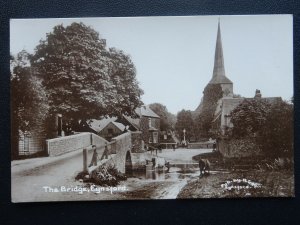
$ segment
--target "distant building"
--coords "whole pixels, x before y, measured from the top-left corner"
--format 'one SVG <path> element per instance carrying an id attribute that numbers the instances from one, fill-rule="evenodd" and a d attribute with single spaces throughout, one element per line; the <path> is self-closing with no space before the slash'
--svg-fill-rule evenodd
<path id="1" fill-rule="evenodd" d="M 141 107 L 136 109 L 136 113 L 138 114 L 140 119 L 139 126 L 140 131 L 142 131 L 142 138 L 145 143 L 152 144 L 157 144 L 159 143 L 160 125 L 160 117 L 155 113 L 151 110 L 149 106 L 143 106 Z"/>
<path id="2" fill-rule="evenodd" d="M 178 145 L 176 144 L 180 142 L 179 141 L 175 136 L 175 134 L 171 131 L 168 132 L 164 131 L 162 133 L 161 131 L 160 140 L 160 144 L 162 148 L 172 148 Z"/>
<path id="3" fill-rule="evenodd" d="M 17 158 L 21 158 L 34 155 L 41 156 L 41 155 L 45 155 L 45 141 L 46 137 L 37 129 L 33 129 L 32 131 L 22 132 L 23 131 L 19 130 L 18 151 L 18 155 Z"/>
<path id="4" fill-rule="evenodd" d="M 233 83 L 230 79 L 226 77 L 225 72 L 224 60 L 221 36 L 220 21 L 218 24 L 217 38 L 216 41 L 215 54 L 214 65 L 213 74 L 211 79 L 208 84 L 220 84 L 221 87 L 223 92 L 223 97 L 233 97 Z M 199 105 L 195 110 L 195 114 L 199 114 L 201 111 L 203 106 L 203 102 L 201 101 Z"/>
<path id="5" fill-rule="evenodd" d="M 121 123 L 120 123 L 113 121 L 114 122 L 110 122 L 97 134 L 100 136 L 108 140 L 109 141 L 111 141 L 112 138 L 117 136 L 121 134 L 125 131 L 126 131 L 126 127 Z"/>
<path id="6" fill-rule="evenodd" d="M 235 97 L 233 91 L 233 83 L 230 79 L 226 77 L 225 72 L 224 60 L 222 44 L 221 36 L 220 21 L 218 24 L 217 38 L 216 43 L 214 65 L 213 74 L 211 79 L 208 84 L 220 84 L 223 92 L 223 97 L 218 101 L 216 109 L 214 114 L 214 118 L 212 122 L 212 130 L 217 131 L 224 135 L 226 129 L 234 126 L 231 122 L 230 113 L 241 103 L 246 99 L 252 99 L 254 98 Z M 255 94 L 254 99 L 259 99 L 267 102 L 271 104 L 275 103 L 282 100 L 281 97 L 273 97 L 263 98 L 260 92 L 260 90 L 256 90 Z M 200 104 L 194 112 L 195 115 L 199 115 L 202 109 L 203 105 L 202 100 Z"/>
<path id="7" fill-rule="evenodd" d="M 160 139 L 159 137 L 160 133 L 160 117 L 155 113 L 151 110 L 149 106 L 143 106 L 136 109 L 135 112 L 136 113 L 135 117 L 132 117 L 124 115 L 120 118 L 115 117 L 109 118 L 105 118 L 101 120 L 91 120 L 87 128 L 85 128 L 85 131 L 93 132 L 109 140 L 114 137 L 124 132 L 129 131 L 142 131 L 142 138 L 145 144 L 158 144 Z"/>
<path id="8" fill-rule="evenodd" d="M 215 131 L 220 131 L 220 133 L 224 135 L 226 130 L 226 129 L 234 127 L 231 121 L 230 113 L 239 105 L 245 100 L 258 99 L 262 101 L 265 101 L 270 104 L 274 104 L 279 102 L 282 101 L 282 97 L 269 97 L 263 98 L 259 90 L 256 90 L 256 94 L 255 94 L 254 98 L 250 98 L 238 97 L 240 98 L 224 97 L 218 101 L 218 105 L 215 112 L 213 121 L 212 122 L 212 129 Z"/>

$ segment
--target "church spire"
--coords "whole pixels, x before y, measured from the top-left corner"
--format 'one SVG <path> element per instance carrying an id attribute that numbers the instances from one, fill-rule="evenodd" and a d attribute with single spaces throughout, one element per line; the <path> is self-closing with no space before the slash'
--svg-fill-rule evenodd
<path id="1" fill-rule="evenodd" d="M 218 25 L 217 38 L 216 42 L 215 55 L 214 67 L 213 71 L 213 75 L 211 80 L 210 83 L 233 83 L 225 76 L 225 72 L 224 61 L 223 52 L 221 36 L 220 22 L 220 18 L 219 17 Z"/>

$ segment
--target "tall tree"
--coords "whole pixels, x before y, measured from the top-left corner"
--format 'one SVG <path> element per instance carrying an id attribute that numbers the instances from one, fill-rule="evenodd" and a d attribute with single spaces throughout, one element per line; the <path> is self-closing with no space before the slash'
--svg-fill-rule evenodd
<path id="1" fill-rule="evenodd" d="M 66 118 L 75 120 L 85 120 L 93 118 L 99 118 L 103 116 L 117 116 L 123 113 L 128 114 L 132 113 L 133 109 L 141 104 L 140 97 L 142 91 L 138 86 L 135 76 L 136 72 L 133 64 L 128 56 L 119 51 L 106 49 L 106 41 L 100 37 L 96 31 L 82 23 L 73 23 L 69 26 L 65 27 L 62 25 L 55 26 L 52 32 L 47 34 L 46 40 L 42 40 L 36 48 L 35 53 L 32 58 L 32 65 L 35 71 L 43 80 L 43 84 L 49 94 L 49 103 L 51 107 L 51 114 L 60 113 Z"/>
<path id="2" fill-rule="evenodd" d="M 201 107 L 200 113 L 196 119 L 198 138 L 203 137 L 208 137 L 211 135 L 210 132 L 212 121 L 214 117 L 214 114 L 216 110 L 218 101 L 223 95 L 222 89 L 220 85 L 221 84 L 208 84 L 205 88 L 203 92 L 203 96 L 202 109 Z"/>
<path id="3" fill-rule="evenodd" d="M 189 110 L 184 110 L 184 109 L 177 113 L 177 121 L 175 126 L 177 134 L 178 134 L 181 140 L 183 140 L 184 134 L 183 130 L 187 131 L 185 133 L 185 135 L 186 139 L 190 141 L 193 136 L 194 136 L 195 130 L 194 121 L 192 116 L 192 112 Z"/>
<path id="4" fill-rule="evenodd" d="M 160 130 L 163 131 L 173 130 L 175 125 L 176 118 L 175 115 L 174 115 L 167 110 L 166 106 L 163 105 L 159 103 L 153 103 L 148 106 L 156 113 L 156 114 L 160 116 Z"/>
<path id="5" fill-rule="evenodd" d="M 45 125 L 46 119 L 48 113 L 49 107 L 47 103 L 47 96 L 40 79 L 35 76 L 32 72 L 29 61 L 30 56 L 27 52 L 23 50 L 15 58 L 11 56 L 11 116 L 12 158 L 14 159 L 18 158 L 18 145 L 20 136 L 19 135 L 21 130 L 22 133 L 34 131 L 33 130 L 38 128 L 39 133 L 46 135 L 46 129 Z"/>
<path id="6" fill-rule="evenodd" d="M 260 132 L 260 136 L 258 136 L 258 142 L 262 148 L 263 152 L 271 156 L 278 156 L 293 157 L 294 130 L 293 129 L 294 122 L 293 118 L 294 110 L 293 104 L 284 101 L 280 101 L 271 105 L 270 109 L 267 115 L 266 121 L 263 126 L 261 126 Z"/>
<path id="7" fill-rule="evenodd" d="M 291 157 L 293 153 L 293 104 L 282 101 L 275 102 L 271 104 L 262 99 L 254 99 L 248 100 L 246 99 L 236 108 L 231 113 L 231 122 L 233 123 L 232 134 L 231 134 L 233 138 L 241 139 L 249 137 L 252 137 L 260 147 L 263 153 L 270 157 L 288 156 Z"/>
<path id="8" fill-rule="evenodd" d="M 233 136 L 238 138 L 248 136 L 257 136 L 267 121 L 267 117 L 270 109 L 270 104 L 263 100 L 259 99 L 245 99 L 242 103 L 233 110 L 230 115 L 231 117 L 231 122 L 233 123 L 232 134 Z"/>
<path id="9" fill-rule="evenodd" d="M 134 110 L 136 106 L 140 106 L 141 101 L 140 100 L 140 96 L 144 93 L 139 87 L 136 77 L 136 69 L 129 55 L 127 55 L 122 51 L 115 48 L 109 48 L 109 71 L 110 77 L 112 84 L 112 88 L 110 93 L 107 93 L 110 95 L 108 111 L 113 112 L 115 111 L 121 114 L 129 115 L 134 114 Z"/>

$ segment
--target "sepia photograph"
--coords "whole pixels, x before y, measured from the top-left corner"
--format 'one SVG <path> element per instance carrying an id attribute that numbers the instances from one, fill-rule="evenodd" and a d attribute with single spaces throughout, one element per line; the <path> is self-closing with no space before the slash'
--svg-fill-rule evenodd
<path id="1" fill-rule="evenodd" d="M 166 199 L 238 198 L 295 197 L 294 176 L 294 106 L 293 73 L 293 15 L 267 15 L 158 16 L 154 17 L 111 17 L 10 19 L 10 26 L 11 180 L 11 199 L 13 203 L 28 202 Z"/>

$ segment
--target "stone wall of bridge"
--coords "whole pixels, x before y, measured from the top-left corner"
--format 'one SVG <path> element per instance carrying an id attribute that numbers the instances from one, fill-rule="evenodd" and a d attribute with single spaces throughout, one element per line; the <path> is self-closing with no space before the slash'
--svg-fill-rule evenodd
<path id="1" fill-rule="evenodd" d="M 55 156 L 63 154 L 69 152 L 85 148 L 91 145 L 92 144 L 91 135 L 90 133 L 81 133 L 77 134 L 68 136 L 51 139 L 46 140 L 47 151 L 49 156 Z"/>
<path id="2" fill-rule="evenodd" d="M 47 151 L 49 156 L 56 156 L 81 149 L 90 147 L 92 145 L 96 145 L 98 150 L 104 148 L 106 143 L 109 143 L 105 139 L 99 136 L 92 133 L 86 132 L 83 133 L 75 134 L 73 135 L 56 138 L 46 140 Z"/>

